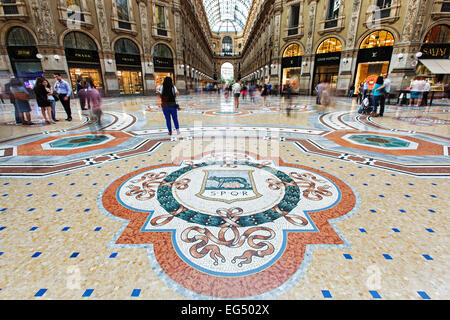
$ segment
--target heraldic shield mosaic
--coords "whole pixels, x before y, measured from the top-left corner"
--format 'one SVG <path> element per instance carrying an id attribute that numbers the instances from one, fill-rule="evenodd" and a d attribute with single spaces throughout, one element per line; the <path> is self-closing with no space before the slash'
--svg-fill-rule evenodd
<path id="1" fill-rule="evenodd" d="M 332 220 L 345 218 L 353 211 L 357 203 L 355 194 L 345 182 L 327 173 L 313 168 L 285 163 L 280 159 L 263 159 L 251 154 L 220 154 L 214 153 L 188 159 L 179 159 L 170 164 L 146 167 L 130 173 L 112 182 L 99 197 L 99 205 L 108 215 L 123 222 L 124 226 L 110 245 L 128 248 L 137 247 L 146 248 L 152 267 L 166 284 L 178 292 L 187 296 L 218 298 L 275 297 L 300 281 L 308 262 L 313 246 L 346 245 L 345 241 L 332 224 Z"/>

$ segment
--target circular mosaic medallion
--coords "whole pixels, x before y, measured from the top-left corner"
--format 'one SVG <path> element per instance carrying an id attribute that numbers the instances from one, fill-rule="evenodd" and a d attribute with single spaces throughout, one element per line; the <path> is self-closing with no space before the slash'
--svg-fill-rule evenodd
<path id="1" fill-rule="evenodd" d="M 112 215 L 129 222 L 115 241 L 117 245 L 138 245 L 153 244 L 149 253 L 156 265 L 151 265 L 154 270 L 162 269 L 164 274 L 184 288 L 201 295 L 221 297 L 242 297 L 262 294 L 280 286 L 296 273 L 302 262 L 307 243 L 337 244 L 342 242 L 333 229 L 326 227 L 327 221 L 347 214 L 355 204 L 355 198 L 349 187 L 339 180 L 325 173 L 305 167 L 249 157 L 241 159 L 226 159 L 219 156 L 205 156 L 195 161 L 187 160 L 177 164 L 159 165 L 137 170 L 118 179 L 108 186 L 102 196 L 102 205 Z M 215 286 L 222 292 L 210 291 Z M 282 264 L 283 273 L 278 274 Z"/>

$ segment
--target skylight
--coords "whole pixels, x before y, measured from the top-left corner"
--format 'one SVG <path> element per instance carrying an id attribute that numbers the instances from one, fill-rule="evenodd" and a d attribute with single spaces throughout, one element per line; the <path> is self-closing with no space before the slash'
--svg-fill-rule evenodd
<path id="1" fill-rule="evenodd" d="M 244 29 L 250 8 L 252 0 L 203 0 L 203 2 L 210 26 L 212 32 L 225 33 L 235 33 L 240 32 Z"/>

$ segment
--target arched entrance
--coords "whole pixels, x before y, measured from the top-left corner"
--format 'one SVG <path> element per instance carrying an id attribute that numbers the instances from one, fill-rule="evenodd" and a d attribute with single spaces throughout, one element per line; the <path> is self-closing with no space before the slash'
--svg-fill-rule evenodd
<path id="1" fill-rule="evenodd" d="M 74 90 L 77 80 L 85 80 L 90 77 L 93 80 L 94 84 L 98 90 L 103 91 L 104 89 L 101 69 L 97 46 L 93 39 L 84 33 L 76 31 L 73 31 L 66 34 L 63 41 L 72 87 Z"/>
<path id="2" fill-rule="evenodd" d="M 140 51 L 137 45 L 131 40 L 127 38 L 120 38 L 115 43 L 114 47 L 117 70 L 117 74 L 119 82 L 120 95 L 136 95 L 143 94 L 142 69 Z"/>
<path id="3" fill-rule="evenodd" d="M 303 52 L 299 44 L 293 43 L 286 48 L 283 53 L 282 64 L 282 77 L 281 81 L 282 88 L 289 83 L 294 93 L 298 93 L 300 86 L 300 79 L 302 56 Z"/>
<path id="4" fill-rule="evenodd" d="M 36 56 L 38 53 L 35 40 L 28 30 L 21 27 L 13 27 L 8 31 L 6 43 L 8 53 L 14 75 L 19 79 L 24 82 L 26 87 L 30 88 L 34 87 L 34 84 L 37 77 L 43 76 L 42 66 L 40 61 Z"/>
<path id="5" fill-rule="evenodd" d="M 322 82 L 326 82 L 330 83 L 331 87 L 336 88 L 339 72 L 340 59 L 341 59 L 342 44 L 340 40 L 332 37 L 333 38 L 328 38 L 321 42 L 316 52 L 315 61 L 314 73 L 312 87 L 313 92 L 318 83 Z"/>
<path id="6" fill-rule="evenodd" d="M 416 69 L 416 75 L 427 77 L 432 87 L 431 88 L 433 92 L 449 92 L 450 74 L 450 26 L 446 24 L 440 24 L 431 28 L 426 34 L 420 51 L 421 55 L 419 58 L 419 62 Z"/>
<path id="7" fill-rule="evenodd" d="M 224 84 L 228 83 L 229 84 L 234 82 L 234 66 L 230 62 L 226 62 L 222 64 L 221 69 L 221 83 Z"/>
<path id="8" fill-rule="evenodd" d="M 172 78 L 174 84 L 176 80 L 174 76 L 174 70 L 173 57 L 171 49 L 166 45 L 162 43 L 158 43 L 160 44 L 156 44 L 153 50 L 154 70 L 155 83 L 156 87 L 162 85 L 164 78 L 168 76 Z"/>
<path id="9" fill-rule="evenodd" d="M 384 30 L 378 30 L 367 35 L 361 43 L 358 53 L 357 59 L 355 81 L 355 93 L 359 93 L 359 84 L 368 80 L 369 90 L 372 90 L 378 76 L 388 73 L 393 50 L 394 38 L 391 32 Z"/>

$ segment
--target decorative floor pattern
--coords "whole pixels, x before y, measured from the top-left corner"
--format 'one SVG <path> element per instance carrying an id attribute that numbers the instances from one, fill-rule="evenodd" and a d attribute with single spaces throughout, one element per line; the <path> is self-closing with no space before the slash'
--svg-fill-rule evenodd
<path id="1" fill-rule="evenodd" d="M 0 113 L 0 153 L 0 299 L 394 299 L 450 299 L 448 248 L 448 190 L 450 137 L 448 108 L 436 106 L 423 111 L 405 107 L 388 106 L 383 119 L 359 115 L 353 100 L 338 98 L 335 106 L 325 110 L 314 105 L 314 97 L 294 97 L 288 114 L 286 101 L 279 97 L 268 97 L 266 101 L 243 101 L 238 111 L 222 96 L 206 94 L 180 97 L 181 135 L 168 136 L 155 97 L 105 99 L 102 128 L 92 126 L 88 115 L 73 104 L 74 120 L 46 127 L 33 107 L 38 125 L 26 128 L 12 125 L 11 112 Z"/>

